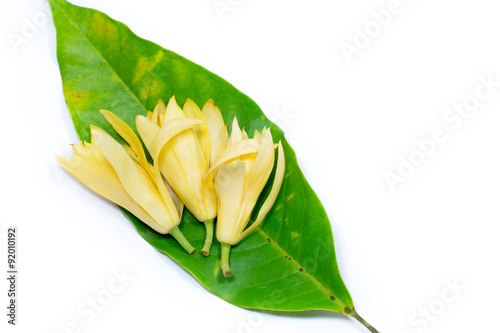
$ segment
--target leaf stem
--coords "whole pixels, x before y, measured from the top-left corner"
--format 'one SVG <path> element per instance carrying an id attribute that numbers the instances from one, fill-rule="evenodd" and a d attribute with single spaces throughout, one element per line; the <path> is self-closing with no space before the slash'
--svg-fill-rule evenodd
<path id="1" fill-rule="evenodd" d="M 381 333 L 371 325 L 365 320 L 356 312 L 354 311 L 352 315 L 352 317 L 359 321 L 362 324 L 371 332 L 376 333 Z"/>
<path id="2" fill-rule="evenodd" d="M 170 233 L 184 249 L 190 255 L 195 253 L 195 249 L 189 242 L 182 233 L 178 227 L 174 227 L 174 228 L 170 230 Z"/>
<path id="3" fill-rule="evenodd" d="M 206 236 L 204 245 L 201 251 L 202 255 L 208 258 L 213 240 L 214 230 L 214 220 L 210 220 L 205 222 L 204 222 L 206 229 Z"/>
<path id="4" fill-rule="evenodd" d="M 231 277 L 232 275 L 232 271 L 229 266 L 229 255 L 231 246 L 228 244 L 221 244 L 221 267 L 224 277 Z"/>

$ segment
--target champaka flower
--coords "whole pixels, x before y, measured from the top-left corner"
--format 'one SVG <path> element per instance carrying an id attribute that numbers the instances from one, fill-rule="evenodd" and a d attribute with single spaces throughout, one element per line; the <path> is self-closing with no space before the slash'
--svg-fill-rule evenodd
<path id="1" fill-rule="evenodd" d="M 162 178 L 157 166 L 157 161 L 153 160 L 154 166 L 148 163 L 145 153 L 138 138 L 130 127 L 116 115 L 106 110 L 101 110 L 102 114 L 115 130 L 129 145 L 123 145 L 118 142 L 110 135 L 98 127 L 91 126 L 91 143 L 83 142 L 73 146 L 74 156 L 65 157 L 56 156 L 62 166 L 85 185 L 97 193 L 127 210 L 160 234 L 171 234 L 190 255 L 196 250 L 191 246 L 179 229 L 183 207 L 182 203 L 175 193 Z M 176 119 L 167 123 L 158 134 L 158 140 L 165 142 L 180 133 L 201 123 L 198 119 Z"/>
<path id="2" fill-rule="evenodd" d="M 158 153 L 159 169 L 184 204 L 198 221 L 203 223 L 206 228 L 206 237 L 204 245 L 201 251 L 204 256 L 208 256 L 212 244 L 214 231 L 214 220 L 217 215 L 217 204 L 212 175 L 205 177 L 210 167 L 226 147 L 228 139 L 227 130 L 220 112 L 212 100 L 207 101 L 201 110 L 192 100 L 187 99 L 182 109 L 178 105 L 173 95 L 167 106 L 160 99 L 153 112 L 149 112 L 146 117 L 138 116 L 136 120 L 136 125 L 142 140 L 150 153 Z M 198 126 L 188 129 L 177 135 L 167 142 L 155 141 L 158 132 L 162 130 L 169 122 L 178 119 L 196 119 L 203 122 Z"/>
<path id="3" fill-rule="evenodd" d="M 277 197 L 283 181 L 285 170 L 285 160 L 283 148 L 280 141 L 278 145 L 274 144 L 270 129 L 264 128 L 261 133 L 255 131 L 253 139 L 249 139 L 247 133 L 240 129 L 236 117 L 233 122 L 231 136 L 229 140 L 227 149 L 222 153 L 208 172 L 215 172 L 214 182 L 218 203 L 218 211 L 216 237 L 221 244 L 221 267 L 225 277 L 230 277 L 232 272 L 229 266 L 229 258 L 230 248 L 240 242 L 258 227 L 272 207 Z M 264 202 L 254 222 L 249 225 L 251 215 L 256 203 L 272 172 L 275 162 L 275 154 L 274 150 L 277 146 L 278 154 L 275 174 L 271 190 Z"/>

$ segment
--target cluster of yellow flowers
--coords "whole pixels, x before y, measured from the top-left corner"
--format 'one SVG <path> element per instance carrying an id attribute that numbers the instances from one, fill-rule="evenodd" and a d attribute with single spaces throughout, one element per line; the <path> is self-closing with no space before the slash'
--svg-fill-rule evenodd
<path id="1" fill-rule="evenodd" d="M 261 224 L 277 198 L 285 173 L 285 159 L 281 142 L 274 144 L 270 129 L 264 128 L 261 133 L 256 130 L 252 139 L 238 124 L 235 116 L 230 137 L 219 109 L 212 100 L 207 101 L 201 110 L 194 102 L 188 99 L 181 110 L 173 96 L 167 106 L 160 100 L 153 111 L 144 116 L 139 115 L 135 118 L 137 130 L 152 159 L 152 164 L 149 163 L 140 140 L 132 129 L 121 119 L 110 111 L 101 110 L 102 115 L 127 144 L 121 144 L 102 129 L 91 125 L 91 143 L 83 142 L 73 146 L 74 156 L 66 157 L 56 156 L 66 170 L 94 191 L 129 211 L 157 232 L 172 235 L 189 254 L 193 254 L 195 250 L 179 229 L 184 204 L 198 221 L 206 225 L 206 240 L 201 252 L 205 256 L 209 255 L 214 233 L 214 220 L 217 219 L 216 236 L 221 245 L 221 268 L 225 277 L 233 275 L 229 265 L 229 249 L 240 242 Z M 252 212 L 258 199 L 274 168 L 276 147 L 278 151 L 275 175 L 271 189 L 254 222 L 248 226 Z"/>

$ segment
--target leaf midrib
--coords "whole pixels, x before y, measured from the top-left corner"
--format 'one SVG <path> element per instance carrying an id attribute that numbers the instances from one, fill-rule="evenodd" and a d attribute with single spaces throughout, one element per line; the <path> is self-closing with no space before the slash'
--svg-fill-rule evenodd
<path id="1" fill-rule="evenodd" d="M 263 235 L 266 240 L 269 239 L 273 240 L 274 247 L 284 255 L 290 258 L 290 262 L 294 264 L 298 269 L 302 268 L 303 272 L 318 288 L 324 292 L 329 296 L 333 296 L 336 298 L 333 301 L 340 305 L 342 309 L 347 308 L 346 304 L 345 304 L 332 292 L 325 286 L 320 282 L 310 273 L 302 266 L 286 251 L 271 237 L 264 231 L 260 227 L 256 229 L 256 230 Z"/>

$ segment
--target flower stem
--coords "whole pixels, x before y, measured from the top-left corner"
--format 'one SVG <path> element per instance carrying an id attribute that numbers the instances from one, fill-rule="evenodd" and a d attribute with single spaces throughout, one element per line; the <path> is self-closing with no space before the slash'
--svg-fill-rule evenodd
<path id="1" fill-rule="evenodd" d="M 354 314 L 353 312 L 352 317 L 359 321 L 362 324 L 371 332 L 376 333 L 380 333 L 379 331 L 372 326 L 365 320 L 356 312 L 354 310 Z"/>
<path id="2" fill-rule="evenodd" d="M 214 220 L 211 220 L 204 222 L 206 229 L 206 237 L 204 245 L 201 251 L 202 255 L 206 257 L 210 256 L 209 255 L 211 246 L 213 241 L 214 229 Z"/>
<path id="3" fill-rule="evenodd" d="M 221 244 L 221 267 L 224 277 L 231 277 L 232 275 L 232 271 L 229 266 L 229 255 L 231 246 L 228 244 Z"/>
<path id="4" fill-rule="evenodd" d="M 174 227 L 174 228 L 170 230 L 170 233 L 184 249 L 190 255 L 195 253 L 195 249 L 189 242 L 182 233 L 178 227 Z"/>

